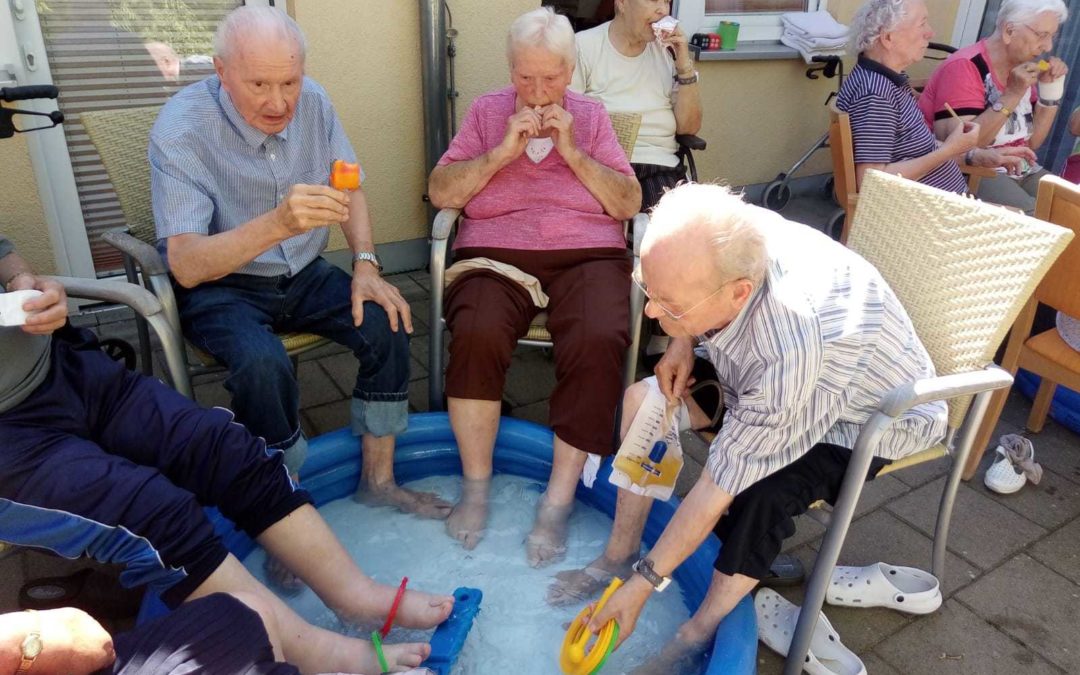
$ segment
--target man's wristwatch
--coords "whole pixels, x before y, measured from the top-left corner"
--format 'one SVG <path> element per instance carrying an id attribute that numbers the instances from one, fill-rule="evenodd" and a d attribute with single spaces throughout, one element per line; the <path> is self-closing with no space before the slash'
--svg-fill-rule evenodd
<path id="1" fill-rule="evenodd" d="M 42 651 L 43 647 L 40 630 L 36 613 L 34 610 L 25 610 L 33 616 L 36 624 L 35 628 L 30 631 L 21 643 L 21 657 L 20 664 L 14 675 L 23 675 L 29 672 L 35 661 Z"/>
<path id="2" fill-rule="evenodd" d="M 373 252 L 366 251 L 362 251 L 354 254 L 352 260 L 354 264 L 359 261 L 365 261 L 371 263 L 380 274 L 383 269 L 381 262 L 377 255 Z"/>
<path id="3" fill-rule="evenodd" d="M 637 561 L 632 567 L 633 571 L 640 575 L 653 586 L 653 590 L 658 593 L 664 591 L 671 582 L 671 578 L 662 576 L 655 572 L 653 567 L 653 563 L 649 558 L 645 557 Z"/>

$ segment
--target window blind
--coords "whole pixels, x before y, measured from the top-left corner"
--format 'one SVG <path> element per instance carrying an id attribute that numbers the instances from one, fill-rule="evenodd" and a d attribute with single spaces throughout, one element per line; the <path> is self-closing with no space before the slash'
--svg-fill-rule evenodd
<path id="1" fill-rule="evenodd" d="M 60 92 L 58 103 L 65 116 L 64 130 L 96 272 L 99 276 L 111 274 L 123 268 L 120 255 L 100 239 L 104 232 L 125 227 L 125 221 L 103 166 L 81 123 L 80 114 L 86 111 L 160 105 L 179 89 L 212 74 L 212 37 L 218 23 L 230 10 L 242 4 L 242 0 L 37 0 L 36 4 L 53 80 Z"/>

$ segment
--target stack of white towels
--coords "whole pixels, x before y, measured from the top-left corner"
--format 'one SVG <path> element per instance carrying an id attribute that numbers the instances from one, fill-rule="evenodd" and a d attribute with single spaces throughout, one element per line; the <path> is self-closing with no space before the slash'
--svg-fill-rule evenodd
<path id="1" fill-rule="evenodd" d="M 782 43 L 799 51 L 807 63 L 812 63 L 813 56 L 841 56 L 845 55 L 849 34 L 848 27 L 838 22 L 826 11 L 817 11 L 813 12 L 786 13 L 781 16 L 783 31 L 781 38 Z"/>

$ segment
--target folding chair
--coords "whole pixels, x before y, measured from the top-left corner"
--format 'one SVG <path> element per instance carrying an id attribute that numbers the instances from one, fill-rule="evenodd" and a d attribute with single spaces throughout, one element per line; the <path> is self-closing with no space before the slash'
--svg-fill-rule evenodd
<path id="1" fill-rule="evenodd" d="M 1071 316 L 1080 316 L 1080 277 L 1076 274 L 1080 266 L 1080 245 L 1075 240 L 1060 257 L 1029 300 L 1012 327 L 1001 366 L 1013 375 L 1022 368 L 1042 377 L 1027 424 L 1027 430 L 1037 434 L 1043 427 L 1058 383 L 1080 392 L 1080 354 L 1063 341 L 1057 330 L 1052 328 L 1035 336 L 1031 335 L 1036 309 L 1040 302 Z M 1040 180 L 1036 206 L 1036 218 L 1065 227 L 1080 234 L 1080 187 L 1056 176 L 1047 176 Z M 988 445 L 1006 401 L 1008 390 L 994 393 L 962 477 L 967 480 L 973 476 Z"/>
<path id="2" fill-rule="evenodd" d="M 144 107 L 88 112 L 81 114 L 81 122 L 97 150 L 118 198 L 127 226 L 127 231 L 110 231 L 102 236 L 105 241 L 122 252 L 127 280 L 137 285 L 141 274 L 143 285 L 159 299 L 163 314 L 177 337 L 169 342 L 167 349 L 179 349 L 179 354 L 166 354 L 166 360 L 182 359 L 186 366 L 181 372 L 172 373 L 174 389 L 193 399 L 191 380 L 197 376 L 225 370 L 213 357 L 192 347 L 197 363 L 190 362 L 184 347 L 178 309 L 166 266 L 154 245 L 157 239 L 154 224 L 150 188 L 150 169 L 147 156 L 150 130 L 160 110 L 157 106 Z M 278 335 L 296 369 L 300 354 L 328 343 L 327 339 L 308 333 L 283 333 Z M 145 320 L 136 314 L 142 372 L 152 374 L 152 348 Z"/>
<path id="3" fill-rule="evenodd" d="M 860 432 L 832 516 L 812 572 L 784 670 L 785 675 L 797 675 L 802 669 L 817 620 L 871 461 L 882 434 L 899 415 L 917 404 L 943 399 L 949 402 L 948 434 L 941 444 L 888 465 L 883 474 L 951 454 L 954 460 L 942 493 L 933 548 L 933 573 L 943 579 L 949 523 L 961 473 L 993 390 L 1009 387 L 1013 377 L 991 364 L 995 351 L 1036 286 L 1072 238 L 1073 232 L 1014 212 L 877 171 L 869 171 L 865 177 L 847 244 L 879 270 L 907 311 L 934 364 L 937 376 L 904 384 L 887 394 Z"/>

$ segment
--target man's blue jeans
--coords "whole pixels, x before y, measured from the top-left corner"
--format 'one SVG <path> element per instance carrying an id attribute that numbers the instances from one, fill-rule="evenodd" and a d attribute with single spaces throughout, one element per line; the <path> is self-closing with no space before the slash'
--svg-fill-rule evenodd
<path id="1" fill-rule="evenodd" d="M 306 332 L 323 336 L 349 348 L 360 362 L 352 402 L 352 426 L 354 434 L 397 435 L 407 428 L 407 387 L 409 379 L 409 337 L 402 325 L 397 332 L 391 330 L 386 312 L 376 302 L 364 302 L 364 319 L 360 327 L 354 326 L 351 311 L 351 276 L 320 257 L 292 277 L 268 277 L 234 274 L 189 290 L 176 286 L 182 326 L 188 340 L 226 366 L 229 373 L 224 385 L 232 396 L 233 413 L 252 433 L 265 438 L 268 448 L 284 450 L 290 471 L 298 471 L 307 447 L 299 425 L 299 386 L 291 364 L 276 332 Z"/>

